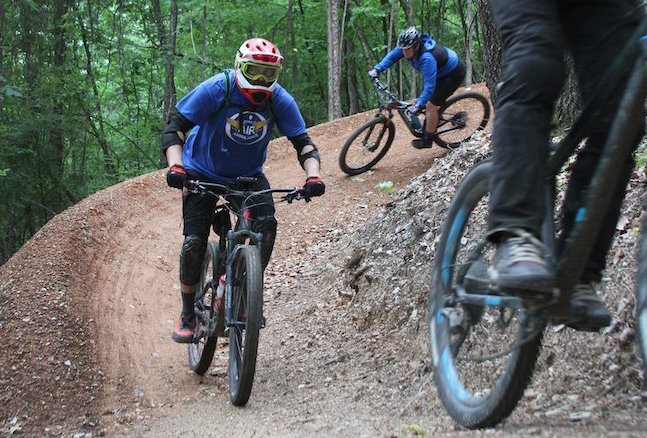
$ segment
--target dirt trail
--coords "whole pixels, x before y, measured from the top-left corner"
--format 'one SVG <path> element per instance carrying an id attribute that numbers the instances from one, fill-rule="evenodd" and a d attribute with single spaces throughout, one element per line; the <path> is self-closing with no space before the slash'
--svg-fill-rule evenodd
<path id="1" fill-rule="evenodd" d="M 370 412 L 347 412 L 347 407 L 335 406 L 335 400 L 322 394 L 313 398 L 326 406 L 322 410 L 297 399 L 287 404 L 288 393 L 299 389 L 298 372 L 304 359 L 312 358 L 312 352 L 300 357 L 300 351 L 286 348 L 286 341 L 302 328 L 290 325 L 291 316 L 321 304 L 319 296 L 303 296 L 297 287 L 284 288 L 290 279 L 301 277 L 298 265 L 309 261 L 304 256 L 308 248 L 326 239 L 328 230 L 335 229 L 345 233 L 388 199 L 376 194 L 373 188 L 380 180 L 392 180 L 396 188 L 401 187 L 413 176 L 425 171 L 433 159 L 446 153 L 440 147 L 419 152 L 408 145 L 411 137 L 403 126 L 398 126 L 398 134 L 391 151 L 372 173 L 350 179 L 340 172 L 336 163 L 340 147 L 353 129 L 372 115 L 363 114 L 311 129 L 310 134 L 315 140 L 323 157 L 322 176 L 327 185 L 326 195 L 309 203 L 280 204 L 277 208 L 279 231 L 272 262 L 266 273 L 266 312 L 269 324 L 262 334 L 258 372 L 251 401 L 246 409 L 238 409 L 228 405 L 225 349 L 218 348 L 212 370 L 202 379 L 188 370 L 185 347 L 170 342 L 169 336 L 179 309 L 177 253 L 181 244 L 181 216 L 180 193 L 164 187 L 163 172 L 145 176 L 135 183 L 143 186 L 135 201 L 131 217 L 119 227 L 111 238 L 111 248 L 98 257 L 98 288 L 94 303 L 98 320 L 99 348 L 107 376 L 105 412 L 112 412 L 102 420 L 108 423 L 112 415 L 118 425 L 114 431 L 128 433 L 128 423 L 135 420 L 131 409 L 122 412 L 125 394 L 141 404 L 139 419 L 164 415 L 169 426 L 163 434 L 207 430 L 217 436 L 219 430 L 237 430 L 236 436 L 243 436 L 254 431 L 265 437 L 273 431 L 283 436 L 290 431 L 298 435 L 318 422 L 323 421 L 324 426 L 315 426 L 309 432 L 338 427 L 339 414 L 353 420 L 361 433 L 370 419 Z M 274 187 L 302 185 L 303 176 L 290 143 L 282 138 L 271 144 L 265 171 Z M 219 418 L 216 425 L 186 425 L 191 413 L 205 402 L 210 413 L 203 419 Z M 325 420 L 314 420 L 316 412 L 325 412 L 330 416 L 335 409 L 343 409 Z"/>
<path id="2" fill-rule="evenodd" d="M 327 185 L 326 195 L 309 203 L 278 204 L 279 229 L 274 254 L 265 277 L 265 313 L 269 322 L 261 334 L 257 372 L 250 402 L 245 408 L 235 408 L 228 403 L 226 349 L 219 343 L 211 370 L 202 378 L 188 369 L 185 346 L 172 343 L 170 334 L 179 310 L 178 253 L 182 241 L 180 192 L 166 187 L 162 170 L 101 191 L 55 218 L 0 269 L 0 330 L 7 335 L 0 339 L 0 408 L 2 433 L 25 432 L 32 435 L 58 435 L 72 432 L 116 436 L 395 436 L 415 433 L 417 423 L 433 434 L 461 433 L 448 417 L 436 398 L 422 408 L 415 400 L 430 388 L 426 356 L 412 361 L 400 354 L 410 340 L 393 345 L 385 335 L 394 329 L 386 326 L 365 334 L 361 345 L 357 346 L 348 310 L 326 301 L 326 289 L 312 280 L 321 272 L 334 276 L 329 248 L 391 199 L 373 188 L 381 181 L 392 180 L 396 190 L 427 170 L 432 162 L 446 154 L 443 149 L 415 150 L 409 144 L 411 137 L 398 119 L 394 146 L 373 171 L 350 179 L 337 166 L 339 150 L 352 130 L 374 115 L 368 112 L 309 129 L 322 155 L 322 176 Z M 271 143 L 265 171 L 274 187 L 302 185 L 303 174 L 290 143 L 283 138 Z M 496 434 L 579 434 L 587 431 L 558 423 L 545 433 L 536 421 L 518 423 L 513 417 L 511 425 Z M 426 376 L 423 386 L 413 387 L 404 375 Z"/>

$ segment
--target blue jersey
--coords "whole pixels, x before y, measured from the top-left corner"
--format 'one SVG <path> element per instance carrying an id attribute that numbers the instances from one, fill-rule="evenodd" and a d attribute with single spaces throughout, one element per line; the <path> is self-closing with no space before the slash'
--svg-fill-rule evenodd
<path id="1" fill-rule="evenodd" d="M 233 78 L 233 71 L 229 76 L 229 105 L 224 105 L 226 98 L 226 75 L 221 72 L 201 83 L 177 103 L 176 108 L 183 116 L 196 125 L 191 131 L 186 140 L 183 149 L 183 164 L 187 170 L 196 172 L 214 182 L 223 183 L 230 183 L 240 176 L 254 176 L 260 173 L 267 156 L 267 146 L 272 136 L 272 127 L 276 124 L 281 133 L 289 137 L 293 137 L 306 133 L 305 123 L 293 97 L 277 83 L 271 101 L 260 107 L 252 106 L 238 89 Z"/>
<path id="2" fill-rule="evenodd" d="M 431 54 L 437 44 L 430 35 L 422 34 L 421 38 L 424 45 L 419 55 L 407 60 L 413 68 L 419 71 L 422 75 L 424 83 L 423 89 L 415 104 L 423 108 L 432 97 L 435 91 L 437 78 L 441 78 L 451 73 L 459 63 L 459 59 L 456 53 L 449 48 L 443 47 L 446 52 L 447 60 L 439 69 L 436 58 Z M 380 73 L 386 70 L 405 57 L 401 48 L 396 47 L 387 54 L 374 68 Z"/>

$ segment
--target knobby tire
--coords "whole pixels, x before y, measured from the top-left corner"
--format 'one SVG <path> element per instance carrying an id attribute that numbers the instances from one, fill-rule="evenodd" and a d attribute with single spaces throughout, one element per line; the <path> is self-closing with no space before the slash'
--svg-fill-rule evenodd
<path id="1" fill-rule="evenodd" d="M 382 114 L 378 115 L 353 131 L 342 147 L 339 158 L 339 166 L 342 171 L 351 176 L 360 174 L 369 170 L 385 156 L 393 141 L 395 133 L 395 127 L 391 119 Z M 358 163 L 353 162 L 351 158 L 354 155 L 359 156 Z"/>
<path id="2" fill-rule="evenodd" d="M 243 245 L 237 253 L 233 262 L 232 311 L 233 325 L 229 327 L 229 390 L 231 403 L 236 406 L 243 406 L 248 402 L 252 389 L 255 372 L 262 313 L 263 298 L 262 279 L 262 267 L 258 246 Z"/>
<path id="3" fill-rule="evenodd" d="M 636 291 L 636 300 L 635 315 L 638 350 L 643 362 L 645 373 L 647 373 L 647 215 L 643 220 L 641 227 L 639 242 L 638 269 Z"/>
<path id="4" fill-rule="evenodd" d="M 485 128 L 490 118 L 490 105 L 488 99 L 480 93 L 472 91 L 466 91 L 449 98 L 439 111 L 441 115 L 440 121 L 447 120 L 446 124 L 438 126 L 435 142 L 442 147 L 452 149 L 457 148 L 460 144 L 468 139 L 477 131 Z M 471 107 L 469 111 L 462 109 L 470 100 L 479 104 L 477 111 L 474 111 Z M 452 128 L 458 128 L 445 133 L 442 132 Z M 466 124 L 461 128 L 458 127 L 463 123 Z"/>
<path id="5" fill-rule="evenodd" d="M 220 274 L 219 261 L 219 248 L 212 242 L 208 243 L 203 263 L 203 268 L 197 289 L 195 309 L 196 315 L 196 333 L 208 326 L 202 323 L 213 319 L 215 291 L 210 287 L 205 291 L 204 289 L 207 284 L 217 285 L 217 280 Z M 188 345 L 188 356 L 190 368 L 196 373 L 200 375 L 204 374 L 208 369 L 212 361 L 216 347 L 217 341 L 217 336 L 214 330 L 210 335 L 201 337 L 195 342 Z M 212 282 L 215 277 L 216 281 Z"/>
<path id="6" fill-rule="evenodd" d="M 494 426 L 510 415 L 530 381 L 541 347 L 544 323 L 521 312 L 516 314 L 517 328 L 510 331 L 510 344 L 519 343 L 518 347 L 513 348 L 507 357 L 498 362 L 498 372 L 490 375 L 481 372 L 481 367 L 475 374 L 474 369 L 484 364 L 460 360 L 469 355 L 471 347 L 478 349 L 480 345 L 487 345 L 482 349 L 488 349 L 493 344 L 500 344 L 506 342 L 502 338 L 482 336 L 465 344 L 465 337 L 456 343 L 456 334 L 450 331 L 450 316 L 460 308 L 464 312 L 460 323 L 468 326 L 464 336 L 484 334 L 478 328 L 478 324 L 486 324 L 483 312 L 502 311 L 498 308 L 487 306 L 452 304 L 451 300 L 456 283 L 463 283 L 469 262 L 463 268 L 458 268 L 457 255 L 461 250 L 467 253 L 483 251 L 475 248 L 475 241 L 484 238 L 485 224 L 477 220 L 473 223 L 474 237 L 466 226 L 471 215 L 475 219 L 477 206 L 481 216 L 486 210 L 489 180 L 492 173 L 492 163 L 486 160 L 473 168 L 461 183 L 449 208 L 435 255 L 432 284 L 429 302 L 429 319 L 428 324 L 435 383 L 442 401 L 451 417 L 459 424 L 472 429 Z M 486 388 L 473 391 L 467 386 L 483 386 L 482 380 L 487 380 Z M 462 378 L 471 378 L 473 373 L 475 379 L 466 383 Z M 471 261 L 473 255 L 466 258 Z"/>

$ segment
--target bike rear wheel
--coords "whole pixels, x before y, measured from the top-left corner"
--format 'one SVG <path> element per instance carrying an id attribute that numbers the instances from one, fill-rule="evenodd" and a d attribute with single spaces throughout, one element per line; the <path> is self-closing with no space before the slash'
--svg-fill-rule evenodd
<path id="1" fill-rule="evenodd" d="M 533 316 L 522 307 L 517 308 L 502 306 L 500 297 L 491 294 L 486 268 L 493 258 L 494 246 L 484 241 L 487 228 L 485 221 L 489 192 L 488 188 L 492 167 L 491 161 L 484 161 L 473 168 L 460 185 L 450 206 L 435 255 L 432 285 L 429 301 L 429 335 L 435 382 L 440 396 L 448 412 L 455 421 L 468 428 L 491 427 L 503 420 L 513 411 L 530 380 L 540 349 L 545 322 Z M 476 304 L 458 299 L 457 292 L 463 290 L 469 295 L 487 296 L 488 306 L 484 300 Z M 465 280 L 471 276 L 484 281 Z"/>
<path id="2" fill-rule="evenodd" d="M 211 322 L 214 312 L 214 308 L 215 290 L 221 270 L 219 260 L 219 249 L 213 242 L 209 242 L 207 248 L 203 263 L 202 272 L 198 284 L 195 302 L 196 326 L 195 333 L 197 334 L 196 339 L 193 344 L 188 344 L 188 357 L 190 368 L 196 373 L 202 375 L 207 371 L 212 361 L 216 347 L 217 341 L 217 335 L 211 326 Z"/>
<path id="3" fill-rule="evenodd" d="M 231 312 L 232 318 L 229 328 L 229 391 L 231 403 L 236 406 L 244 406 L 248 401 L 251 393 L 255 371 L 260 330 L 261 326 L 263 298 L 262 279 L 262 267 L 258 247 L 246 245 L 237 250 L 233 263 L 232 294 Z"/>
<path id="4" fill-rule="evenodd" d="M 436 133 L 436 143 L 445 148 L 456 148 L 463 142 L 467 140 L 477 131 L 485 128 L 490 118 L 490 105 L 488 99 L 480 93 L 469 91 L 450 97 L 446 102 L 439 110 L 440 118 Z"/>
<path id="5" fill-rule="evenodd" d="M 384 157 L 393 142 L 395 131 L 395 127 L 391 120 L 382 114 L 378 114 L 376 117 L 362 125 L 354 131 L 344 144 L 340 153 L 339 161 L 339 165 L 342 171 L 349 175 L 355 175 L 360 174 L 369 170 Z"/>
<path id="6" fill-rule="evenodd" d="M 647 374 L 647 217 L 645 217 L 642 222 L 639 242 L 638 269 L 636 291 L 636 305 L 635 310 L 636 332 L 636 341 L 638 345 L 639 354 L 642 358 L 644 370 Z"/>

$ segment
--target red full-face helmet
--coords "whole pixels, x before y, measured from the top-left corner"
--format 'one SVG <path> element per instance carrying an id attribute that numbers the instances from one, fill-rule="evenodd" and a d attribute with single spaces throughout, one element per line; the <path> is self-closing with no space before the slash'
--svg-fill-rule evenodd
<path id="1" fill-rule="evenodd" d="M 235 59 L 235 81 L 238 88 L 249 101 L 256 105 L 260 105 L 270 97 L 276 85 L 279 74 L 282 68 L 283 58 L 274 44 L 269 41 L 262 38 L 253 38 L 246 41 L 240 46 Z"/>

